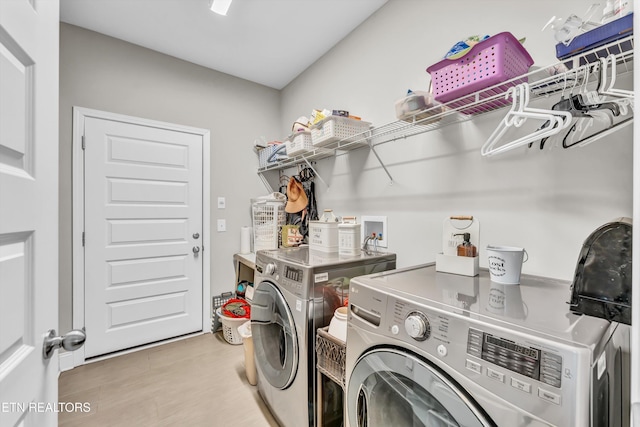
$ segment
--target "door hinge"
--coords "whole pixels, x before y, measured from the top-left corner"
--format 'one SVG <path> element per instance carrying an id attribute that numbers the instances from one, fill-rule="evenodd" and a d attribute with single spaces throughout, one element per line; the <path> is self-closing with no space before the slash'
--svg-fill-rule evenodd
<path id="1" fill-rule="evenodd" d="M 82 150 L 85 150 L 85 137 L 83 134 L 81 141 L 81 146 Z"/>
<path id="2" fill-rule="evenodd" d="M 85 244 L 85 232 L 82 232 L 82 245 L 84 248 Z"/>

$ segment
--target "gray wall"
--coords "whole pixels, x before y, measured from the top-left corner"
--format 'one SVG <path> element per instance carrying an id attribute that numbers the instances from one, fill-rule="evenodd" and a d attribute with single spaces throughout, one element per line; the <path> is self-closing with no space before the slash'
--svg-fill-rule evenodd
<path id="1" fill-rule="evenodd" d="M 212 247 L 208 253 L 211 258 L 211 296 L 234 289 L 234 275 L 232 255 L 239 250 L 240 228 L 251 223 L 248 199 L 265 194 L 266 189 L 256 174 L 257 160 L 252 148 L 254 139 L 262 135 L 271 138 L 278 134 L 279 112 L 279 92 L 275 90 L 208 69 L 134 45 L 74 26 L 61 23 L 60 34 L 60 243 L 59 301 L 60 311 L 59 331 L 70 331 L 72 323 L 72 260 L 71 256 L 72 204 L 71 196 L 72 182 L 72 106 L 78 106 L 211 130 L 211 239 Z M 227 233 L 217 233 L 215 224 L 220 217 L 227 220 Z M 226 210 L 217 210 L 217 196 L 226 196 Z"/>
<path id="2" fill-rule="evenodd" d="M 388 215 L 389 250 L 397 253 L 399 267 L 433 261 L 440 248 L 443 219 L 452 214 L 475 215 L 480 221 L 481 249 L 488 244 L 517 245 L 527 249 L 531 259 L 524 265 L 523 272 L 571 280 L 582 242 L 596 227 L 614 218 L 632 215 L 632 130 L 628 127 L 586 147 L 567 150 L 547 146 L 545 150 L 521 148 L 499 156 L 483 159 L 479 150 L 504 115 L 504 111 L 489 114 L 482 118 L 379 146 L 379 153 L 394 179 L 393 186 L 371 152 L 364 149 L 317 163 L 317 169 L 330 187 L 317 184 L 319 209 L 331 208 L 339 215 Z M 472 34 L 494 34 L 508 30 L 518 38 L 527 37 L 525 46 L 539 68 L 556 63 L 553 33 L 540 30 L 551 16 L 567 17 L 571 13 L 583 14 L 592 2 L 583 0 L 558 1 L 454 0 L 447 1 L 391 0 L 387 4 L 282 91 L 282 131 L 285 135 L 293 121 L 315 108 L 345 109 L 379 126 L 395 120 L 394 102 L 402 97 L 407 89 L 428 90 L 430 78 L 424 69 L 440 60 L 454 43 Z M 549 108 L 556 98 L 535 105 Z M 486 266 L 486 258 L 481 256 L 481 266 Z"/>

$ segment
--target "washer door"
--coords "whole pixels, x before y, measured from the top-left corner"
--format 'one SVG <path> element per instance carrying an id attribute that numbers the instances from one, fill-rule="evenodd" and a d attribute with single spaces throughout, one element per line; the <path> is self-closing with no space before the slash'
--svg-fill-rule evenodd
<path id="1" fill-rule="evenodd" d="M 279 289 L 272 283 L 263 281 L 256 288 L 252 302 L 251 311 L 251 325 L 256 364 L 269 383 L 277 389 L 286 389 L 293 381 L 297 372 L 299 352 L 295 324 L 290 310 L 287 303 Z"/>
<path id="2" fill-rule="evenodd" d="M 376 349 L 368 352 L 358 359 L 349 381 L 347 399 L 349 423 L 353 427 L 404 426 L 423 427 L 486 427 L 495 425 L 466 393 L 448 379 L 434 367 L 412 354 L 393 349 Z"/>

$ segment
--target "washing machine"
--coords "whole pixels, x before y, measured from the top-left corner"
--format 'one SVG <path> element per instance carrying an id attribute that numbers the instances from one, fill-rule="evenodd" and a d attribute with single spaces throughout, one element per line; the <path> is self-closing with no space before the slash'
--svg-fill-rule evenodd
<path id="1" fill-rule="evenodd" d="M 481 271 L 479 276 L 469 277 L 437 272 L 432 264 L 353 279 L 350 286 L 346 363 L 347 379 L 346 406 L 349 426 L 386 426 L 475 427 L 486 426 L 523 427 L 546 426 L 569 427 L 616 427 L 628 425 L 629 377 L 629 326 L 590 316 L 574 314 L 569 310 L 570 283 L 532 276 L 523 275 L 520 285 L 502 285 L 491 282 L 487 271 Z"/>
<path id="2" fill-rule="evenodd" d="M 315 348 L 316 330 L 329 324 L 335 310 L 347 301 L 350 281 L 352 277 L 390 270 L 396 267 L 396 254 L 365 253 L 355 256 L 347 256 L 310 251 L 308 247 L 258 251 L 256 255 L 256 284 L 252 299 L 251 322 L 258 381 L 258 392 L 282 427 L 316 426 L 316 357 Z"/>

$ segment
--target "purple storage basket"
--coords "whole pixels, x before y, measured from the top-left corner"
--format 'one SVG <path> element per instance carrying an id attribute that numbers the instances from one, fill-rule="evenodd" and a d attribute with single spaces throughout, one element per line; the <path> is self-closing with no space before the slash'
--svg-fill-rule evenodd
<path id="1" fill-rule="evenodd" d="M 463 98 L 467 95 L 512 79 L 527 73 L 533 63 L 533 59 L 518 40 L 510 32 L 503 32 L 489 38 L 473 46 L 469 52 L 461 58 L 453 59 L 445 59 L 427 68 L 427 72 L 431 75 L 434 99 L 442 103 L 458 100 L 453 107 L 457 107 L 469 104 L 475 101 L 474 97 Z M 466 114 L 473 114 L 510 104 L 509 100 L 498 98 L 486 105 L 460 110 Z M 523 78 L 518 82 L 497 87 L 490 91 L 479 94 L 481 99 L 506 91 L 509 87 L 527 80 Z"/>

